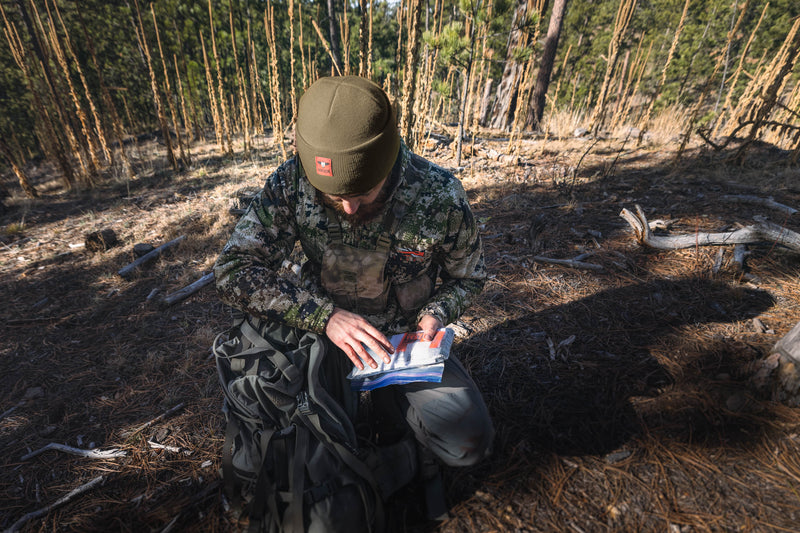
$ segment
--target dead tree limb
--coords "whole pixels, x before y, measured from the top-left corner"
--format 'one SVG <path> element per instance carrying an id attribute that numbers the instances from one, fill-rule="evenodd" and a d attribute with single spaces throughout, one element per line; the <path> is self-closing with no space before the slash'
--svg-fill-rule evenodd
<path id="1" fill-rule="evenodd" d="M 181 402 L 160 415 L 130 431 L 123 432 L 122 436 L 126 438 L 130 436 L 140 432 L 163 419 L 167 418 L 185 407 L 185 403 Z"/>
<path id="2" fill-rule="evenodd" d="M 69 502 L 78 496 L 93 489 L 105 481 L 105 476 L 101 475 L 73 490 L 66 495 L 49 505 L 25 515 L 9 527 L 4 533 L 13 533 L 17 531 L 27 522 L 36 518 L 47 515 L 51 511 Z"/>
<path id="3" fill-rule="evenodd" d="M 49 450 L 55 450 L 83 457 L 95 459 L 104 459 L 122 457 L 126 456 L 127 452 L 114 448 L 107 450 L 87 450 L 68 446 L 57 443 L 49 443 L 48 445 L 24 455 L 21 459 L 23 462 Z"/>
<path id="4" fill-rule="evenodd" d="M 668 236 L 657 236 L 652 234 L 644 212 L 640 206 L 636 204 L 636 214 L 625 208 L 620 214 L 632 227 L 640 243 L 655 249 L 672 250 L 701 246 L 716 245 L 750 244 L 760 242 L 768 242 L 780 244 L 800 253 L 800 234 L 779 225 L 764 221 L 730 232 L 699 232 L 692 234 Z"/>
<path id="5" fill-rule="evenodd" d="M 746 258 L 749 253 L 745 244 L 736 244 L 734 247 L 734 257 L 733 261 L 738 266 L 736 267 L 739 272 L 745 272 L 745 262 Z"/>
<path id="6" fill-rule="evenodd" d="M 790 215 L 798 214 L 798 210 L 792 207 L 776 202 L 772 197 L 764 198 L 751 195 L 724 195 L 720 198 L 725 201 L 744 203 L 752 203 L 775 209 Z"/>
<path id="7" fill-rule="evenodd" d="M 166 251 L 176 246 L 184 240 L 187 236 L 183 235 L 158 247 L 119 270 L 118 274 L 125 279 L 129 279 L 136 270 L 154 260 Z"/>
<path id="8" fill-rule="evenodd" d="M 161 303 L 165 306 L 171 306 L 184 300 L 208 285 L 214 282 L 214 274 L 212 272 L 206 274 L 196 281 L 189 285 L 164 297 Z"/>
<path id="9" fill-rule="evenodd" d="M 567 266 L 574 268 L 597 270 L 603 270 L 603 266 L 592 263 L 588 263 L 574 259 L 556 259 L 540 256 L 535 256 L 531 258 L 535 261 Z"/>

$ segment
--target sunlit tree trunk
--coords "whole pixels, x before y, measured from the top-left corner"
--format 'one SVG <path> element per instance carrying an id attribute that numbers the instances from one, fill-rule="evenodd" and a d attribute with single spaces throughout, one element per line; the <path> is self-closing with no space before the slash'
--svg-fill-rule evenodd
<path id="1" fill-rule="evenodd" d="M 548 31 L 544 43 L 541 61 L 535 85 L 530 107 L 525 124 L 526 129 L 534 129 L 538 128 L 543 115 L 546 102 L 546 97 L 551 77 L 565 12 L 567 0 L 555 0 L 549 23 Z"/>

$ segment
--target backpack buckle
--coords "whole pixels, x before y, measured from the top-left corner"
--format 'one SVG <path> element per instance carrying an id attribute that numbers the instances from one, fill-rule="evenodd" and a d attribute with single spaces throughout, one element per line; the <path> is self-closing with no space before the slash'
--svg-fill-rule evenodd
<path id="1" fill-rule="evenodd" d="M 302 414 L 307 416 L 312 414 L 315 412 L 311 406 L 308 393 L 307 391 L 301 391 L 296 395 L 297 406 L 297 410 Z"/>

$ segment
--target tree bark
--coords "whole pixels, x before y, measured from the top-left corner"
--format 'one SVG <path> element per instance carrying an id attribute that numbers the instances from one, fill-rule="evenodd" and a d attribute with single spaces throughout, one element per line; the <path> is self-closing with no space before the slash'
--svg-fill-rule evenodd
<path id="1" fill-rule="evenodd" d="M 331 56 L 335 66 L 335 70 L 342 73 L 342 67 L 339 31 L 336 16 L 336 4 L 335 0 L 327 0 L 327 5 L 329 24 L 329 35 L 331 50 Z"/>
<path id="2" fill-rule="evenodd" d="M 514 14 L 508 40 L 507 47 L 506 61 L 500 83 L 498 84 L 494 107 L 490 124 L 492 128 L 506 129 L 515 109 L 521 75 L 524 69 L 524 64 L 512 58 L 516 50 L 527 45 L 527 33 L 522 28 L 527 18 L 528 4 L 527 0 L 518 0 Z"/>
<path id="3" fill-rule="evenodd" d="M 3 139 L 0 139 L 0 152 L 7 160 L 11 166 L 12 170 L 17 177 L 19 181 L 20 186 L 28 198 L 38 198 L 39 196 L 38 192 L 30 183 L 29 179 L 22 169 L 18 166 L 12 151 Z"/>
<path id="4" fill-rule="evenodd" d="M 555 0 L 549 23 L 547 35 L 545 39 L 539 71 L 538 72 L 530 107 L 525 124 L 525 129 L 535 129 L 539 127 L 546 103 L 546 97 L 554 64 L 558 44 L 563 23 L 563 18 L 568 0 Z"/>
<path id="5" fill-rule="evenodd" d="M 481 125 L 485 125 L 488 119 L 489 112 L 491 108 L 490 104 L 491 102 L 491 92 L 493 85 L 494 80 L 492 78 L 488 78 L 485 83 L 483 95 L 481 100 L 479 116 L 479 122 Z"/>
<path id="6" fill-rule="evenodd" d="M 417 86 L 417 65 L 419 61 L 420 28 L 422 5 L 421 0 L 412 0 L 408 5 L 408 16 L 411 17 L 410 31 L 407 41 L 406 58 L 404 73 L 402 101 L 402 114 L 400 124 L 401 136 L 412 151 L 415 147 L 415 140 L 412 135 L 415 119 L 413 110 Z"/>

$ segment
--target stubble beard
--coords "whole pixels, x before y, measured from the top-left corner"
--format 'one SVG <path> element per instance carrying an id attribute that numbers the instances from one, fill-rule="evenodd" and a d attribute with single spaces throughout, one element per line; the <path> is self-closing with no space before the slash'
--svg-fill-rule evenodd
<path id="1" fill-rule="evenodd" d="M 391 180 L 387 180 L 376 199 L 371 203 L 364 205 L 360 205 L 355 213 L 349 214 L 344 211 L 341 201 L 337 201 L 326 194 L 318 192 L 323 204 L 334 209 L 339 215 L 343 219 L 353 226 L 361 226 L 373 221 L 382 213 L 391 194 L 392 189 L 389 185 Z"/>

